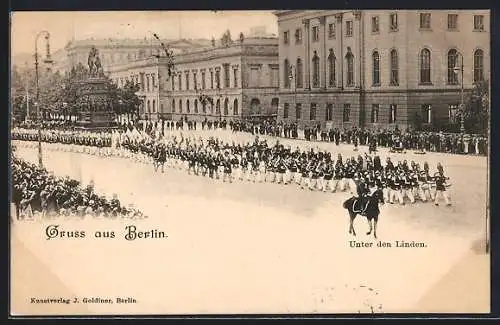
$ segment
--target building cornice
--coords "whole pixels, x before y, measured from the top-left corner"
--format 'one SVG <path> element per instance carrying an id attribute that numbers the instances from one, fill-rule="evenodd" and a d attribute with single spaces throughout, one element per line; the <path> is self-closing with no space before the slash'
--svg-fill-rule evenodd
<path id="1" fill-rule="evenodd" d="M 301 11 L 292 11 L 278 18 L 279 22 L 290 20 L 300 19 L 307 20 L 313 19 L 321 17 L 329 17 L 351 12 L 355 10 L 303 10 Z"/>

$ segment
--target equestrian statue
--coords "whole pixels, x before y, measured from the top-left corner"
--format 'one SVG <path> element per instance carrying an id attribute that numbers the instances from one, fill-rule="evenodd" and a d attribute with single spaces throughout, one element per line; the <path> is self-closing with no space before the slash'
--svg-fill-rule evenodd
<path id="1" fill-rule="evenodd" d="M 103 73 L 98 51 L 95 47 L 96 46 L 92 46 L 91 50 L 90 50 L 88 59 L 89 73 L 90 77 L 99 77 L 103 76 Z"/>

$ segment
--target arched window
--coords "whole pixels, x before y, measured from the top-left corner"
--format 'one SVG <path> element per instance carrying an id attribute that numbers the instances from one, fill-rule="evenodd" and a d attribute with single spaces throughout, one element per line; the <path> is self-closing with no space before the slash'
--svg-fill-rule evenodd
<path id="1" fill-rule="evenodd" d="M 179 113 L 183 114 L 181 113 L 183 113 L 182 100 L 179 99 Z"/>
<path id="2" fill-rule="evenodd" d="M 175 99 L 173 99 L 172 102 L 172 113 L 175 113 L 176 108 L 175 105 Z"/>
<path id="3" fill-rule="evenodd" d="M 371 116 L 371 123 L 378 123 L 379 111 L 379 104 L 374 104 L 372 105 Z"/>
<path id="4" fill-rule="evenodd" d="M 147 102 L 147 109 L 148 113 L 151 113 L 151 103 L 149 99 Z"/>
<path id="5" fill-rule="evenodd" d="M 198 101 L 199 100 L 195 99 L 194 104 L 194 109 L 196 114 L 198 114 Z"/>
<path id="6" fill-rule="evenodd" d="M 152 112 L 155 113 L 156 113 L 156 102 L 154 99 L 152 102 Z"/>
<path id="7" fill-rule="evenodd" d="M 296 105 L 296 109 L 295 113 L 297 121 L 298 120 L 300 120 L 302 115 L 301 112 L 302 105 L 301 103 L 297 103 Z"/>
<path id="8" fill-rule="evenodd" d="M 300 58 L 297 58 L 296 65 L 296 87 L 299 88 L 303 88 L 303 69 L 302 62 Z"/>
<path id="9" fill-rule="evenodd" d="M 271 103 L 271 114 L 278 114 L 279 104 L 279 98 L 275 97 L 276 98 L 272 98 Z M 268 111 L 267 113 L 269 113 Z"/>
<path id="10" fill-rule="evenodd" d="M 425 104 L 421 106 L 421 114 L 423 118 L 424 123 L 429 124 L 433 123 L 432 122 L 433 117 L 432 110 L 432 106 L 429 104 Z"/>
<path id="11" fill-rule="evenodd" d="M 399 84 L 399 65 L 398 54 L 397 52 L 394 48 L 390 53 L 390 85 L 394 86 L 398 86 Z"/>
<path id="12" fill-rule="evenodd" d="M 320 60 L 316 52 L 317 51 L 314 51 L 313 60 L 312 58 L 313 74 L 313 87 L 316 88 L 320 87 L 320 81 L 319 70 Z"/>
<path id="13" fill-rule="evenodd" d="M 217 99 L 216 106 L 216 115 L 220 115 L 220 99 Z"/>
<path id="14" fill-rule="evenodd" d="M 373 85 L 375 86 L 379 86 L 380 84 L 380 56 L 378 52 L 376 50 L 372 55 L 372 62 L 373 66 L 372 71 L 372 75 Z"/>
<path id="15" fill-rule="evenodd" d="M 190 113 L 190 104 L 189 100 L 186 100 L 186 112 L 189 113 Z"/>
<path id="16" fill-rule="evenodd" d="M 336 84 L 336 58 L 334 54 L 333 49 L 328 50 L 330 51 L 328 58 L 329 72 L 329 85 L 330 87 L 334 87 Z"/>
<path id="17" fill-rule="evenodd" d="M 425 48 L 421 51 L 420 56 L 420 83 L 431 83 L 431 51 Z"/>
<path id="18" fill-rule="evenodd" d="M 350 52 L 348 52 L 346 56 L 347 70 L 347 76 L 346 80 L 347 86 L 354 86 L 354 57 L 352 53 Z"/>
<path id="19" fill-rule="evenodd" d="M 233 115 L 238 115 L 239 113 L 238 100 L 236 99 L 234 100 L 233 109 Z"/>
<path id="20" fill-rule="evenodd" d="M 479 82 L 484 80 L 484 55 L 483 50 L 479 49 L 477 49 L 474 53 L 473 65 L 474 75 L 474 83 Z"/>
<path id="21" fill-rule="evenodd" d="M 229 109 L 228 104 L 228 98 L 226 98 L 224 102 L 224 116 L 228 116 L 229 115 L 229 111 L 227 110 Z"/>
<path id="22" fill-rule="evenodd" d="M 458 61 L 457 63 L 458 54 L 456 49 L 452 49 L 448 51 L 447 58 L 448 62 L 447 63 L 447 83 L 453 85 L 458 84 L 458 76 L 454 69 L 457 65 Z"/>
<path id="23" fill-rule="evenodd" d="M 251 110 L 251 114 L 260 115 L 261 113 L 260 100 L 257 98 L 252 98 L 251 102 L 250 103 Z"/>
<path id="24" fill-rule="evenodd" d="M 316 120 L 316 118 L 317 104 L 315 103 L 311 103 L 310 108 L 310 120 Z"/>
<path id="25" fill-rule="evenodd" d="M 290 71 L 291 73 L 290 65 L 288 59 L 286 59 L 285 58 L 283 67 L 284 79 L 284 86 L 285 88 L 289 88 L 290 86 Z"/>

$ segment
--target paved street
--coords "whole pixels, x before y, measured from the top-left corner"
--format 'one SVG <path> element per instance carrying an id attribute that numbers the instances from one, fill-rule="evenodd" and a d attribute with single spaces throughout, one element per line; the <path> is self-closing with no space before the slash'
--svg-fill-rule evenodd
<path id="1" fill-rule="evenodd" d="M 119 234 L 117 239 L 103 242 L 96 240 L 45 240 L 43 227 L 36 223 L 15 224 L 12 241 L 28 249 L 62 281 L 72 293 L 82 296 L 116 295 L 133 296 L 139 301 L 134 305 L 85 305 L 93 313 L 137 312 L 144 313 L 210 313 L 349 312 L 363 311 L 406 312 L 416 311 L 421 300 L 455 264 L 469 254 L 474 243 L 484 238 L 486 207 L 487 162 L 485 157 L 468 157 L 429 153 L 425 155 L 391 154 L 391 159 L 428 160 L 432 171 L 440 160 L 453 184 L 451 188 L 452 207 L 420 203 L 405 206 L 387 205 L 382 208 L 378 231 L 379 240 L 390 242 L 397 240 L 425 242 L 427 248 L 349 248 L 348 217 L 340 203 L 349 196 L 345 193 L 329 194 L 301 190 L 295 187 L 272 184 L 221 183 L 168 168 L 165 174 L 154 173 L 152 166 L 117 158 L 105 158 L 50 150 L 50 145 L 44 144 L 44 164 L 57 175 L 69 175 L 86 182 L 93 178 L 97 190 L 108 194 L 117 193 L 125 204 L 132 203 L 148 215 L 149 219 L 132 222 L 139 228 L 147 230 L 155 228 L 167 232 L 170 238 L 127 242 L 122 237 L 125 221 L 92 220 L 64 222 L 62 227 L 92 231 L 101 228 L 115 229 Z M 363 218 L 357 218 L 355 225 L 359 241 L 372 242 L 365 234 L 368 227 Z M 353 147 L 319 142 L 317 146 L 328 148 L 334 153 L 351 154 Z M 17 155 L 36 163 L 36 149 L 18 146 Z M 293 146 L 307 147 L 313 144 L 295 140 Z M 218 137 L 230 139 L 230 132 L 219 131 Z M 238 134 L 239 138 L 252 139 L 248 134 Z M 199 136 L 207 136 L 209 132 L 195 131 Z M 386 154 L 383 148 L 380 154 L 384 162 Z M 291 140 L 279 139 L 286 144 Z"/>

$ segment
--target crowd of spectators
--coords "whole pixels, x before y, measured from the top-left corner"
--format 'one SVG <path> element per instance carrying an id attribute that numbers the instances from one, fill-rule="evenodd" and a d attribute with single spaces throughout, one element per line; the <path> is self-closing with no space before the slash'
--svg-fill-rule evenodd
<path id="1" fill-rule="evenodd" d="M 14 156 L 11 161 L 12 181 L 12 192 L 11 201 L 14 205 L 17 219 L 33 219 L 38 213 L 43 218 L 49 218 L 63 215 L 68 216 L 83 217 L 87 216 L 112 218 L 123 217 L 136 218 L 144 215 L 132 206 L 125 207 L 114 193 L 110 199 L 96 193 L 92 183 L 82 187 L 79 181 L 66 177 L 56 177 L 45 169 L 25 161 Z"/>

